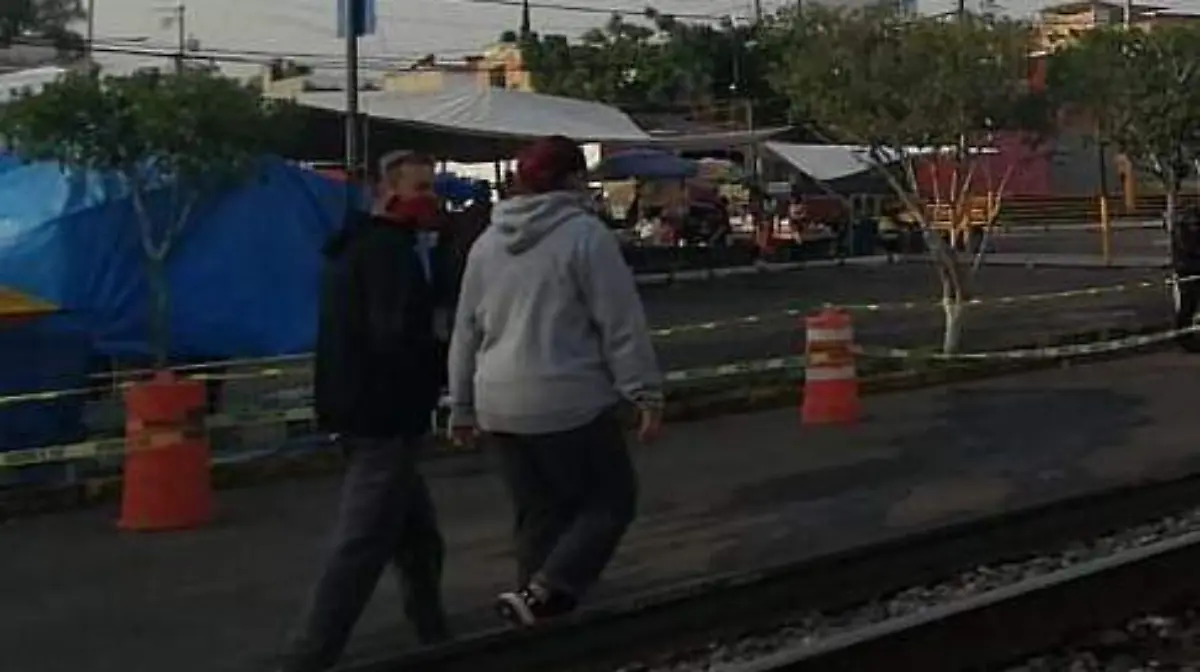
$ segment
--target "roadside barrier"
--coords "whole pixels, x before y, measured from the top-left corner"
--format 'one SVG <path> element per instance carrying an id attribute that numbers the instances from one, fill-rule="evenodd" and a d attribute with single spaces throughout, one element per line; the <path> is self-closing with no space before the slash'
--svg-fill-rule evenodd
<path id="1" fill-rule="evenodd" d="M 1014 307 L 1029 304 L 1076 298 L 1092 297 L 1153 289 L 1185 283 L 1200 281 L 1200 275 L 1178 279 L 1149 280 L 1050 292 L 992 297 L 976 297 L 963 302 L 966 307 Z M 742 316 L 728 319 L 660 328 L 652 331 L 653 336 L 660 339 L 672 337 L 687 333 L 710 331 L 733 327 L 750 327 L 788 318 L 795 319 L 808 314 L 813 308 L 791 308 L 776 312 Z M 836 304 L 842 310 L 849 312 L 877 313 L 916 310 L 941 310 L 942 304 L 940 300 Z"/>
<path id="2" fill-rule="evenodd" d="M 1067 345 L 985 352 L 947 354 L 909 349 L 869 347 L 855 347 L 856 354 L 866 357 L 907 360 L 911 361 L 968 362 L 1050 359 L 1061 359 L 1109 353 L 1155 345 L 1179 339 L 1184 336 L 1200 333 L 1200 324 L 1194 326 L 1150 334 L 1135 335 L 1111 340 Z"/>
<path id="3" fill-rule="evenodd" d="M 311 375 L 306 366 L 312 357 L 308 354 L 220 361 L 172 367 L 172 371 L 193 380 L 219 382 L 264 379 L 303 378 Z M 1200 276 L 1191 276 L 1177 280 L 1169 277 L 1162 280 L 1148 280 L 1050 292 L 994 297 L 979 297 L 963 302 L 968 307 L 1014 307 L 1028 304 L 1152 289 L 1200 280 Z M 111 394 L 126 389 L 136 380 L 149 378 L 156 372 L 148 368 L 91 375 L 97 385 L 70 389 L 40 391 L 0 396 L 0 407 L 24 403 L 51 401 L 71 397 Z M 810 308 L 792 308 L 774 312 L 654 329 L 650 332 L 654 338 L 662 340 L 682 335 L 713 331 L 728 328 L 761 326 L 778 320 L 802 318 L 814 309 Z M 940 300 L 837 304 L 842 311 L 870 313 L 941 309 Z M 691 372 L 673 372 L 689 380 L 694 378 Z"/>
<path id="4" fill-rule="evenodd" d="M 967 363 L 989 360 L 1010 360 L 1063 359 L 1132 350 L 1176 340 L 1182 336 L 1200 333 L 1200 325 L 1186 328 L 1088 343 L 986 352 L 962 353 L 952 355 L 908 349 L 852 346 L 851 352 L 858 357 L 895 359 L 916 362 L 926 361 Z M 113 438 L 0 453 L 0 469 L 9 469 L 56 463 L 65 463 L 119 456 L 128 452 L 124 438 Z M 670 387 L 678 388 L 694 382 L 718 380 L 757 373 L 774 372 L 802 378 L 808 360 L 806 356 L 799 355 L 670 372 L 664 376 Z M 204 430 L 311 422 L 314 414 L 308 406 L 271 411 L 210 415 L 204 422 Z"/>
<path id="5" fill-rule="evenodd" d="M 853 331 L 850 314 L 835 308 L 826 308 L 819 313 L 806 319 L 806 362 L 801 409 L 802 423 L 806 425 L 845 424 L 857 422 L 862 414 L 854 356 Z"/>
<path id="6" fill-rule="evenodd" d="M 126 391 L 127 411 L 126 432 L 129 449 L 123 462 L 123 480 L 120 528 L 132 531 L 157 531 L 194 528 L 211 522 L 214 512 L 214 499 L 211 475 L 208 435 L 204 430 L 205 389 L 202 383 L 177 377 L 169 373 L 160 373 L 152 380 Z"/>

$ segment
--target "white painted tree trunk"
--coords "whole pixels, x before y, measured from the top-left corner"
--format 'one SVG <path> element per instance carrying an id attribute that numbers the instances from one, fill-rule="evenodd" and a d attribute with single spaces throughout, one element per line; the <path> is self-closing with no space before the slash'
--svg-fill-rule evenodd
<path id="1" fill-rule="evenodd" d="M 942 303 L 944 322 L 942 350 L 943 354 L 954 354 L 958 352 L 961 346 L 962 331 L 965 306 L 961 296 L 956 295 L 952 292 L 947 292 L 943 294 Z"/>
<path id="2" fill-rule="evenodd" d="M 1172 176 L 1168 178 L 1166 185 L 1166 213 L 1165 211 L 1166 228 L 1169 238 L 1173 240 L 1176 219 L 1178 206 L 1178 188 L 1175 178 Z"/>

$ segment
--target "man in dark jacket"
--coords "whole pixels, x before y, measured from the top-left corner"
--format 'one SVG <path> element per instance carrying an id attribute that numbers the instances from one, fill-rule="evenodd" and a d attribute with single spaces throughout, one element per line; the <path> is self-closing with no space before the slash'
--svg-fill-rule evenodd
<path id="1" fill-rule="evenodd" d="M 382 180 L 374 213 L 355 215 L 326 249 L 327 260 L 322 282 L 315 368 L 315 407 L 319 428 L 338 437 L 348 461 L 332 552 L 319 580 L 301 632 L 284 667 L 285 672 L 313 672 L 330 668 L 341 654 L 386 565 L 391 564 L 400 575 L 405 611 L 423 644 L 448 639 L 440 588 L 444 547 L 430 494 L 417 466 L 419 442 L 429 430 L 440 392 L 434 317 L 436 298 L 428 244 L 422 241 L 421 232 L 438 219 L 438 205 L 433 192 L 433 161 L 418 154 L 396 153 L 381 161 Z"/>

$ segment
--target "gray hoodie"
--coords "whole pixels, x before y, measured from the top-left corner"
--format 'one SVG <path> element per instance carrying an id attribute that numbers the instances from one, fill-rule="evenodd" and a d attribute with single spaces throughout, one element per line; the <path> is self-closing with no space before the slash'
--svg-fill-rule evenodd
<path id="1" fill-rule="evenodd" d="M 556 192 L 506 200 L 496 205 L 491 224 L 470 250 L 449 355 L 451 426 L 476 426 L 485 431 L 521 434 L 538 434 L 569 430 L 584 425 L 624 397 L 644 407 L 661 407 L 663 398 L 660 374 L 633 276 L 612 233 L 589 209 L 586 195 L 574 192 Z"/>

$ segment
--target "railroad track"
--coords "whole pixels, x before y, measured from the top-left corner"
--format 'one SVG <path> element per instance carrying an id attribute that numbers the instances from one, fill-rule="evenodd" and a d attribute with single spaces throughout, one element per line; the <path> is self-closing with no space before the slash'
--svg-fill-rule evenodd
<path id="1" fill-rule="evenodd" d="M 1195 569 L 1200 561 L 1200 532 L 1194 532 L 1041 576 L 983 594 L 933 607 L 923 613 L 883 622 L 831 638 L 816 646 L 796 647 L 719 667 L 724 672 L 866 672 L 892 670 L 920 670 L 924 672 L 950 672 L 998 670 L 1090 631 L 1119 625 L 1139 615 L 1193 600 L 1200 595 L 1200 576 Z"/>
<path id="2" fill-rule="evenodd" d="M 494 631 L 442 647 L 346 665 L 341 672 L 674 672 L 689 670 L 740 672 L 919 670 L 925 672 L 997 669 L 1094 629 L 1120 624 L 1132 616 L 1200 595 L 1200 475 L 1124 488 L 893 539 L 831 555 L 754 572 L 722 576 L 598 609 L 570 620 L 523 632 Z M 796 620 L 804 615 L 877 610 L 880 597 L 901 594 L 915 586 L 940 586 L 949 578 L 985 565 L 1037 562 L 1049 552 L 1055 558 L 1029 577 L 1003 582 L 999 587 L 936 600 L 891 617 L 868 618 L 866 624 L 840 627 L 812 636 Z M 1076 541 L 1098 539 L 1099 552 L 1056 554 Z M 1159 521 L 1186 511 L 1186 524 L 1162 526 Z"/>

